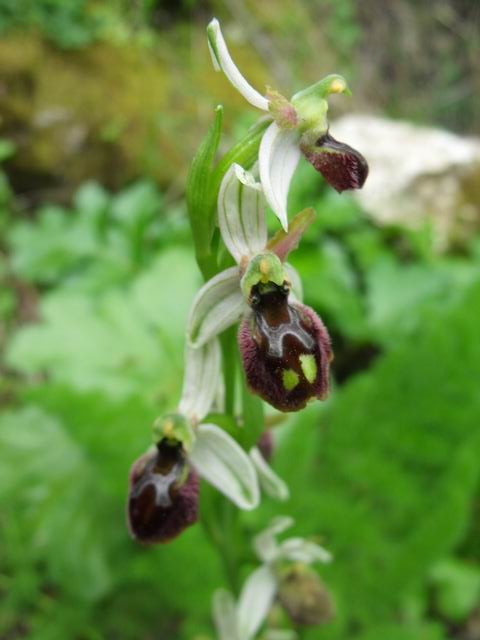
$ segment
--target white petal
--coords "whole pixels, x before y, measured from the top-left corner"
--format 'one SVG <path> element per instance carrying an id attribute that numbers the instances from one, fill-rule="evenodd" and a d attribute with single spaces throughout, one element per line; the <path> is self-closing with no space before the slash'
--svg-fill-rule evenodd
<path id="1" fill-rule="evenodd" d="M 319 545 L 316 544 L 302 538 L 290 538 L 280 543 L 278 551 L 278 558 L 289 560 L 293 562 L 300 562 L 306 564 L 310 564 L 314 562 L 330 563 L 332 559 L 332 555 L 325 549 Z"/>
<path id="2" fill-rule="evenodd" d="M 291 284 L 290 300 L 296 302 L 303 302 L 303 289 L 302 282 L 300 276 L 297 271 L 292 265 L 288 263 L 284 263 L 284 267 L 286 271 Z"/>
<path id="3" fill-rule="evenodd" d="M 232 595 L 228 590 L 220 589 L 214 592 L 213 601 L 213 617 L 216 630 L 220 640 L 239 640 L 237 629 L 237 621 L 235 603 Z"/>
<path id="4" fill-rule="evenodd" d="M 242 75 L 232 59 L 222 34 L 218 20 L 214 18 L 207 27 L 208 44 L 212 59 L 213 64 L 216 71 L 222 70 L 231 83 L 251 105 L 268 112 L 269 106 L 268 100 L 252 87 Z"/>
<path id="5" fill-rule="evenodd" d="M 218 202 L 218 218 L 220 230 L 225 244 L 238 264 L 244 256 L 250 257 L 264 250 L 267 240 L 267 233 L 263 202 L 263 196 L 260 183 L 256 182 L 252 174 L 245 171 L 240 165 L 233 163 L 224 177 L 219 191 Z"/>
<path id="6" fill-rule="evenodd" d="M 258 556 L 263 562 L 271 562 L 276 559 L 278 552 L 279 546 L 276 540 L 275 536 L 292 526 L 294 522 L 292 518 L 287 516 L 280 516 L 273 519 L 268 527 L 254 538 L 253 545 Z"/>
<path id="7" fill-rule="evenodd" d="M 218 339 L 214 338 L 202 347 L 195 349 L 187 345 L 185 355 L 185 368 L 183 389 L 178 411 L 191 419 L 201 421 L 211 409 L 219 387 L 221 368 L 221 352 Z"/>
<path id="8" fill-rule="evenodd" d="M 187 325 L 187 335 L 190 346 L 198 348 L 229 327 L 236 323 L 240 318 L 245 308 L 245 303 L 240 288 L 239 267 L 233 267 L 223 271 L 204 284 L 195 297 L 192 304 Z"/>
<path id="9" fill-rule="evenodd" d="M 212 424 L 202 424 L 198 427 L 196 440 L 189 458 L 200 475 L 236 504 L 240 509 L 251 510 L 258 506 L 260 496 L 257 476 L 253 464 L 248 456 L 235 440 L 219 427 Z"/>
<path id="10" fill-rule="evenodd" d="M 270 567 L 263 565 L 253 572 L 246 581 L 241 592 L 237 609 L 237 621 L 240 640 L 251 640 L 256 634 L 268 614 L 277 591 L 277 584 L 275 576 Z"/>
<path id="11" fill-rule="evenodd" d="M 251 448 L 250 455 L 257 471 L 261 487 L 269 496 L 280 501 L 286 501 L 289 497 L 289 489 L 285 482 L 276 474 L 274 472 L 268 464 L 257 447 Z"/>
<path id="12" fill-rule="evenodd" d="M 266 131 L 262 139 L 259 152 L 259 168 L 262 187 L 268 203 L 280 221 L 284 229 L 288 231 L 287 199 L 290 183 L 301 155 L 299 147 L 299 133 L 295 130 L 283 130 L 274 121 Z"/>

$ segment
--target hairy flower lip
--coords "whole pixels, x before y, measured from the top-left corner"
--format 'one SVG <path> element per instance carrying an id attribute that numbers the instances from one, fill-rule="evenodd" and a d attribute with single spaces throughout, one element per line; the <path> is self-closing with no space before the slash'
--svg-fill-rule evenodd
<path id="1" fill-rule="evenodd" d="M 311 308 L 298 303 L 288 303 L 288 307 L 296 314 L 311 341 L 305 340 L 302 346 L 296 336 L 297 329 L 292 329 L 293 333 L 282 330 L 282 325 L 275 329 L 273 339 L 277 340 L 276 335 L 280 329 L 281 342 L 280 347 L 284 349 L 284 340 L 289 342 L 284 351 L 277 351 L 276 345 L 272 350 L 270 345 L 266 351 L 264 338 L 260 335 L 265 329 L 265 325 L 260 325 L 254 310 L 241 324 L 238 335 L 239 346 L 248 385 L 251 391 L 280 411 L 286 412 L 297 411 L 305 407 L 311 398 L 325 399 L 329 389 L 329 365 L 332 358 L 332 354 L 328 332 L 320 319 Z M 311 371 L 304 369 L 305 357 L 311 359 Z"/>
<path id="2" fill-rule="evenodd" d="M 161 443 L 143 455 L 133 463 L 129 478 L 129 492 L 127 504 L 127 525 L 131 537 L 142 544 L 168 543 L 197 521 L 198 515 L 199 480 L 195 470 L 186 466 L 185 455 L 181 447 Z"/>
<path id="3" fill-rule="evenodd" d="M 367 161 L 362 154 L 352 147 L 335 139 L 327 132 L 317 139 L 314 145 L 300 144 L 301 151 L 312 165 L 339 194 L 346 190 L 362 188 L 368 176 L 369 169 Z"/>

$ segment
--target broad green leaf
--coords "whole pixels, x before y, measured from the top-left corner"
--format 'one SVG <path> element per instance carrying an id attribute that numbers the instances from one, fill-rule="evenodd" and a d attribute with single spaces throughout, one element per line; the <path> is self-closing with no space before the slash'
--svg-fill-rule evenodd
<path id="1" fill-rule="evenodd" d="M 104 393 L 117 397 L 138 393 L 146 397 L 156 397 L 163 402 L 175 405 L 182 383 L 184 330 L 188 311 L 195 289 L 195 267 L 189 254 L 183 250 L 172 249 L 162 253 L 149 270 L 143 273 L 124 291 L 111 289 L 101 295 L 93 296 L 87 292 L 62 288 L 44 297 L 40 309 L 41 322 L 20 328 L 9 344 L 6 358 L 11 368 L 28 375 L 47 374 L 49 379 L 70 384 L 82 390 L 102 389 Z"/>

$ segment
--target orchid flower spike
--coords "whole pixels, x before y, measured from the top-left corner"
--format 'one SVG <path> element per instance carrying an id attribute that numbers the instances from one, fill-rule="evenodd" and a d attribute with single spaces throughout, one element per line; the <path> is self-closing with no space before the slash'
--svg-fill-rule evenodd
<path id="1" fill-rule="evenodd" d="M 312 398 L 325 399 L 329 386 L 329 367 L 332 356 L 328 332 L 320 319 L 313 310 L 301 303 L 302 294 L 300 278 L 295 270 L 285 261 L 290 251 L 296 248 L 302 235 L 315 216 L 313 210 L 307 209 L 298 214 L 293 221 L 288 232 L 280 231 L 268 243 L 261 186 L 252 175 L 237 164 L 233 164 L 226 173 L 219 190 L 218 203 L 218 221 L 223 240 L 238 265 L 219 273 L 201 288 L 192 304 L 187 331 L 190 347 L 199 348 L 223 331 L 243 319 L 239 335 L 239 344 L 248 384 L 252 391 L 281 411 L 298 411 Z"/>
<path id="2" fill-rule="evenodd" d="M 144 543 L 168 542 L 197 520 L 198 510 L 199 475 L 206 480 L 242 509 L 253 510 L 259 503 L 259 488 L 256 464 L 232 437 L 217 425 L 203 421 L 212 405 L 219 386 L 220 372 L 220 349 L 218 340 L 214 339 L 199 349 L 186 348 L 186 371 L 182 396 L 176 413 L 159 418 L 154 425 L 154 446 L 134 463 L 130 475 L 127 520 L 132 537 Z"/>
<path id="3" fill-rule="evenodd" d="M 368 165 L 363 156 L 353 148 L 336 140 L 329 134 L 327 117 L 328 105 L 327 99 L 330 94 L 341 93 L 351 95 L 345 80 L 341 75 L 330 75 L 304 90 L 297 93 L 289 100 L 276 91 L 268 88 L 266 96 L 262 95 L 247 82 L 231 58 L 217 19 L 213 19 L 207 27 L 208 44 L 215 70 L 223 72 L 231 83 L 251 105 L 272 115 L 273 121 L 263 136 L 259 153 L 260 177 L 267 201 L 284 228 L 288 230 L 287 200 L 290 183 L 302 153 L 327 182 L 339 192 L 349 189 L 357 189 L 362 187 L 368 175 Z"/>
<path id="4" fill-rule="evenodd" d="M 316 562 L 329 563 L 332 558 L 331 554 L 321 546 L 301 538 L 290 538 L 278 544 L 276 536 L 294 524 L 290 517 L 278 517 L 272 521 L 269 527 L 254 539 L 254 548 L 262 564 L 246 580 L 237 603 L 229 592 L 222 589 L 215 592 L 213 606 L 213 616 L 219 640 L 252 640 L 260 630 L 276 598 L 280 598 L 286 567 L 306 567 Z"/>

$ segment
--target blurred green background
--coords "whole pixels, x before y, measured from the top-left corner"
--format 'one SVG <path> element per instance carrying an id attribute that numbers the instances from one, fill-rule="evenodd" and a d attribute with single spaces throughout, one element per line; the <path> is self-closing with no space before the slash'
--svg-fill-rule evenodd
<path id="1" fill-rule="evenodd" d="M 237 0 L 0 0 L 0 545 L 0 639 L 5 640 L 203 640 L 214 637 L 210 619 L 211 594 L 226 581 L 218 559 L 198 524 L 168 546 L 145 549 L 130 541 L 123 519 L 129 465 L 148 445 L 153 417 L 175 407 L 182 381 L 184 320 L 199 282 L 182 194 L 189 164 L 219 102 L 225 105 L 225 150 L 257 117 L 221 74 L 212 72 L 204 28 L 214 14 L 221 20 L 236 61 L 255 86 L 273 85 L 288 95 L 329 72 L 346 75 L 355 98 L 332 101 L 333 115 L 357 111 L 440 127 L 468 136 L 480 134 L 480 4 L 474 0 L 361 0 L 266 0 L 260 3 Z M 290 211 L 313 205 L 319 216 L 292 260 L 303 276 L 306 301 L 318 311 L 331 331 L 335 352 L 333 393 L 327 403 L 313 405 L 281 426 L 273 466 L 291 487 L 291 500 L 282 507 L 266 501 L 256 512 L 242 516 L 243 534 L 231 541 L 245 575 L 255 566 L 250 537 L 279 512 L 295 516 L 297 534 L 319 536 L 336 558 L 321 574 L 337 600 L 338 616 L 331 625 L 300 633 L 306 640 L 480 640 L 480 240 L 473 231 L 438 251 L 433 220 L 411 227 L 399 222 L 380 226 L 349 194 L 335 195 L 305 163 L 294 178 Z"/>

